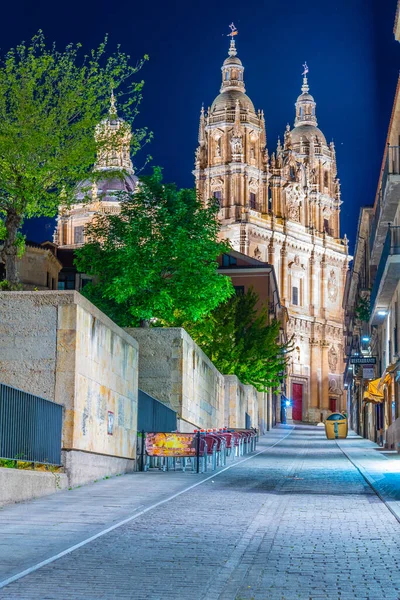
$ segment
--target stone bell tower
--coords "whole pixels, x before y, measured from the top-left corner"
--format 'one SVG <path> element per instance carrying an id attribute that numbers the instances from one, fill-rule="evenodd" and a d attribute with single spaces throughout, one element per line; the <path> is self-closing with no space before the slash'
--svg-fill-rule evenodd
<path id="1" fill-rule="evenodd" d="M 202 197 L 208 198 L 213 196 L 219 200 L 221 222 L 225 224 L 237 222 L 248 209 L 266 212 L 268 199 L 267 191 L 268 163 L 264 117 L 262 112 L 256 113 L 252 102 L 245 92 L 244 69 L 241 61 L 238 57 L 234 39 L 232 37 L 228 55 L 222 66 L 222 82 L 219 94 L 206 113 L 201 108 L 199 132 L 199 143 L 196 154 L 194 175 L 196 179 L 196 186 Z"/>
<path id="2" fill-rule="evenodd" d="M 273 265 L 279 286 L 281 300 L 289 315 L 288 332 L 293 338 L 295 350 L 290 356 L 286 393 L 293 400 L 293 420 L 316 423 L 333 410 L 344 409 L 342 373 L 344 336 L 342 300 L 346 273 L 349 260 L 347 238 L 340 238 L 340 185 L 337 176 L 335 149 L 333 143 L 327 144 L 325 136 L 318 127 L 315 101 L 309 90 L 307 64 L 304 69 L 301 93 L 297 99 L 294 126 L 286 128 L 283 146 L 279 140 L 277 149 L 269 162 L 263 113 L 255 110 L 252 102 L 245 92 L 242 61 L 238 58 L 233 37 L 228 55 L 222 66 L 222 83 L 220 92 L 206 113 L 202 109 L 200 117 L 199 138 L 194 172 L 197 190 L 205 200 L 213 196 L 219 199 L 220 207 L 221 235 L 229 241 L 234 249 Z"/>

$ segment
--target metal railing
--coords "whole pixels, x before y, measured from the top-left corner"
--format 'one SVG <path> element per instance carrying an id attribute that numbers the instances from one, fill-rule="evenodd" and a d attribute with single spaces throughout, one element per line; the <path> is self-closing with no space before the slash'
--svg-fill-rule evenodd
<path id="1" fill-rule="evenodd" d="M 61 454 L 62 420 L 63 406 L 4 384 L 0 384 L 0 458 L 35 463 L 61 465 Z"/>
<path id="2" fill-rule="evenodd" d="M 385 193 L 388 177 L 391 175 L 400 175 L 400 146 L 387 146 L 386 157 L 381 179 L 381 184 L 379 189 L 375 211 L 373 219 L 371 223 L 370 242 L 370 249 L 372 250 L 374 244 L 376 231 L 383 205 L 385 201 Z"/>
<path id="3" fill-rule="evenodd" d="M 176 431 L 177 427 L 177 413 L 167 406 L 141 390 L 138 391 L 138 423 L 137 427 L 138 431 L 151 431 L 158 432 L 162 431 L 166 432 L 171 431 Z"/>
<path id="4" fill-rule="evenodd" d="M 380 284 L 386 265 L 389 256 L 400 254 L 400 226 L 389 226 L 382 252 L 377 271 L 372 289 L 370 302 L 371 310 L 373 310 L 376 300 Z"/>

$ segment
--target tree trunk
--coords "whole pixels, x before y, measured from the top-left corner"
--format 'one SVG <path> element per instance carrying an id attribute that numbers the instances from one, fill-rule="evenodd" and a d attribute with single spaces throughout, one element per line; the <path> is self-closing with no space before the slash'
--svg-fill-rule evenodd
<path id="1" fill-rule="evenodd" d="M 18 252 L 17 243 L 17 236 L 18 230 L 22 223 L 21 217 L 13 210 L 7 211 L 4 223 L 7 233 L 1 253 L 1 257 L 5 264 L 6 278 L 10 285 L 17 285 L 19 282 L 19 278 L 17 264 Z"/>
<path id="2" fill-rule="evenodd" d="M 149 328 L 150 326 L 150 320 L 146 319 L 140 319 L 140 327 L 143 328 Z"/>

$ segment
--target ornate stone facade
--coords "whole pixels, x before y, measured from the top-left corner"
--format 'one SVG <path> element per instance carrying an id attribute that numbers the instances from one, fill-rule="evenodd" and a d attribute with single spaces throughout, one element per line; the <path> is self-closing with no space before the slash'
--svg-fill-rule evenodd
<path id="1" fill-rule="evenodd" d="M 129 125 L 117 115 L 114 96 L 112 93 L 109 115 L 97 125 L 95 133 L 97 148 L 97 160 L 93 169 L 94 175 L 93 180 L 85 180 L 78 185 L 75 203 L 67 209 L 61 206 L 59 212 L 56 229 L 54 235 L 54 243 L 61 248 L 72 248 L 81 246 L 84 242 L 85 226 L 92 221 L 96 213 L 116 213 L 120 211 L 118 193 L 122 191 L 132 192 L 137 184 L 137 177 L 135 176 L 130 156 L 130 144 L 132 135 Z"/>
<path id="2" fill-rule="evenodd" d="M 204 199 L 215 196 L 219 201 L 223 237 L 228 239 L 234 249 L 274 265 L 280 289 L 281 301 L 287 307 L 290 317 L 288 333 L 294 337 L 296 351 L 291 355 L 286 393 L 295 403 L 293 412 L 300 420 L 315 422 L 332 409 L 344 408 L 342 379 L 339 374 L 343 363 L 343 318 L 342 301 L 345 279 L 349 260 L 347 238 L 340 238 L 340 185 L 337 175 L 335 150 L 333 142 L 328 145 L 324 135 L 317 125 L 316 104 L 309 90 L 306 68 L 300 95 L 297 100 L 294 128 L 286 127 L 283 146 L 279 140 L 276 151 L 269 157 L 266 145 L 266 132 L 263 111 L 255 111 L 252 101 L 245 93 L 244 70 L 232 38 L 228 55 L 222 66 L 222 82 L 220 93 L 206 113 L 201 109 L 199 139 L 194 172 L 197 189 Z"/>

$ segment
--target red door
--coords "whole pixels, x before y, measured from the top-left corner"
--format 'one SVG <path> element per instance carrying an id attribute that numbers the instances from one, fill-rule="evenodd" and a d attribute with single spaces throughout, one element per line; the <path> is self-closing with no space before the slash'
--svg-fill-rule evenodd
<path id="1" fill-rule="evenodd" d="M 302 412 L 303 390 L 303 384 L 293 383 L 292 386 L 292 400 L 293 404 L 292 413 L 292 419 L 298 421 L 302 421 Z"/>

